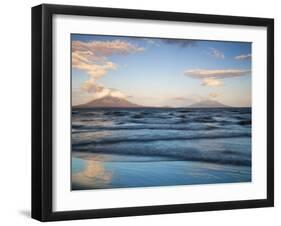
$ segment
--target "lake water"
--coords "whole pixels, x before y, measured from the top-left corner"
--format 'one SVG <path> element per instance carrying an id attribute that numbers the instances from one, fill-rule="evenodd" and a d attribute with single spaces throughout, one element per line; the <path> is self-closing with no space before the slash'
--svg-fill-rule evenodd
<path id="1" fill-rule="evenodd" d="M 203 108 L 199 109 L 181 108 L 138 108 L 134 109 L 72 109 L 72 190 L 158 186 L 202 184 L 246 182 L 251 182 L 251 108 Z"/>

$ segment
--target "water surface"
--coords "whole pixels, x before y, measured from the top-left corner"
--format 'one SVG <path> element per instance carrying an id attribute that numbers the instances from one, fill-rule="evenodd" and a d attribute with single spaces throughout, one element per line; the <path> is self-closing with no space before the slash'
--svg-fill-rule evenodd
<path id="1" fill-rule="evenodd" d="M 246 182 L 251 182 L 251 108 L 208 108 L 204 109 L 176 108 L 139 108 L 137 109 L 73 109 L 72 114 L 72 190 L 89 189 L 158 186 L 200 184 Z"/>

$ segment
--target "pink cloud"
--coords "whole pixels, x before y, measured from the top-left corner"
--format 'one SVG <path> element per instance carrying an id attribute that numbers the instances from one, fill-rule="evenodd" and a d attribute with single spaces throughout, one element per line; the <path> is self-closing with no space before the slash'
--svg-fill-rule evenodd
<path id="1" fill-rule="evenodd" d="M 202 81 L 201 85 L 205 86 L 216 87 L 223 86 L 224 83 L 221 81 L 215 78 L 204 78 Z"/>
<path id="2" fill-rule="evenodd" d="M 74 52 L 78 51 L 89 52 L 95 55 L 104 56 L 109 56 L 115 54 L 129 54 L 131 53 L 144 51 L 144 48 L 138 47 L 128 42 L 123 41 L 119 40 L 115 40 L 113 41 L 94 41 L 90 42 L 74 41 L 72 43 L 72 51 Z"/>
<path id="3" fill-rule="evenodd" d="M 185 75 L 193 78 L 197 78 L 201 79 L 208 78 L 214 78 L 221 79 L 225 78 L 238 77 L 247 75 L 251 73 L 251 70 L 247 69 L 246 70 L 234 69 L 214 69 L 216 70 L 210 69 L 192 69 L 184 72 Z"/>
<path id="4" fill-rule="evenodd" d="M 183 74 L 187 76 L 196 79 L 201 79 L 202 81 L 201 85 L 205 86 L 216 87 L 223 86 L 223 81 L 220 80 L 228 78 L 239 77 L 249 75 L 251 74 L 251 70 L 247 69 L 242 69 L 244 70 L 238 69 L 192 69 L 190 70 L 186 70 Z"/>
<path id="5" fill-rule="evenodd" d="M 98 84 L 97 81 L 100 78 L 106 75 L 109 71 L 117 69 L 118 65 L 108 60 L 108 56 L 115 54 L 119 54 L 126 55 L 132 53 L 141 52 L 145 49 L 136 46 L 128 42 L 117 40 L 112 41 L 94 41 L 90 42 L 74 41 L 72 43 L 72 68 L 84 71 L 90 78 L 84 82 L 81 87 L 81 90 L 86 92 L 91 93 L 97 98 L 107 95 L 118 97 L 123 97 L 127 96 L 120 91 L 104 87 Z"/>

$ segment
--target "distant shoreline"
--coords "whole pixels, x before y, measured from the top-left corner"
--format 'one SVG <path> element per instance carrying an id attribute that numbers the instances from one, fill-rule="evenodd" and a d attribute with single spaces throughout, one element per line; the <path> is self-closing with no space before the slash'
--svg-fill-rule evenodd
<path id="1" fill-rule="evenodd" d="M 72 109 L 227 109 L 232 108 L 230 109 L 241 108 L 252 108 L 251 106 L 249 107 L 235 107 L 231 106 L 225 107 L 152 107 L 148 106 L 134 107 L 86 107 L 76 106 L 72 106 Z"/>

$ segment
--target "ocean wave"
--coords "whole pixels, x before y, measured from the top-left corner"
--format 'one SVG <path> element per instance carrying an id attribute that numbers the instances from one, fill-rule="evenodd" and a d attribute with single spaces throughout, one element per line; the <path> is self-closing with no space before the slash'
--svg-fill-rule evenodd
<path id="1" fill-rule="evenodd" d="M 197 126 L 199 125 L 193 126 L 192 125 L 186 126 L 178 126 L 171 124 L 170 126 L 166 126 L 165 124 L 163 125 L 134 125 L 128 126 L 128 125 L 108 126 L 99 126 L 79 125 L 73 125 L 72 128 L 75 129 L 75 133 L 95 132 L 96 131 L 116 131 L 121 130 L 119 131 L 126 130 L 130 131 L 137 130 L 165 130 L 163 131 L 170 130 L 189 131 L 212 130 L 220 128 L 217 126 L 211 125 L 207 125 Z"/>
<path id="2" fill-rule="evenodd" d="M 121 137 L 106 137 L 98 138 L 95 140 L 77 140 L 77 144 L 74 139 L 73 146 L 73 147 L 77 147 L 90 144 L 92 145 L 105 144 L 126 143 L 143 143 L 159 141 L 173 141 L 178 140 L 176 141 L 185 140 L 189 140 L 210 139 L 231 138 L 247 137 L 249 138 L 251 137 L 251 133 L 221 133 L 217 134 L 197 134 L 193 135 L 193 134 L 188 135 L 182 134 L 177 134 L 179 135 L 174 134 L 173 136 L 169 135 L 162 135 L 146 136 L 148 137 L 143 136 L 136 138 L 136 136 L 127 137 L 129 136 L 124 137 L 120 136 Z"/>
<path id="3" fill-rule="evenodd" d="M 72 122 L 72 150 L 87 153 L 91 152 L 95 153 L 137 156 L 153 156 L 153 161 L 162 157 L 177 161 L 197 161 L 250 166 L 251 162 L 251 109 L 113 109 L 87 109 L 81 110 L 73 111 Z M 134 161 L 138 161 L 137 157 Z"/>
<path id="4" fill-rule="evenodd" d="M 155 148 L 154 144 L 140 144 L 129 144 L 131 145 L 118 144 L 113 146 L 108 144 L 107 145 L 89 146 L 84 149 L 81 147 L 75 147 L 73 150 L 77 152 L 107 154 L 115 154 L 119 155 L 130 156 L 153 157 L 154 159 L 150 159 L 150 161 L 196 161 L 214 163 L 226 164 L 246 166 L 251 166 L 251 152 L 238 152 L 235 150 L 213 150 L 207 147 L 203 148 L 201 147 L 183 146 L 179 146 L 175 145 L 175 147 L 169 145 L 167 146 L 163 145 L 161 149 Z M 141 157 L 139 161 L 144 161 Z M 134 161 L 138 161 L 137 157 Z"/>

